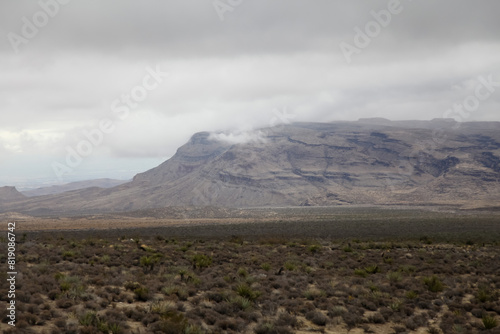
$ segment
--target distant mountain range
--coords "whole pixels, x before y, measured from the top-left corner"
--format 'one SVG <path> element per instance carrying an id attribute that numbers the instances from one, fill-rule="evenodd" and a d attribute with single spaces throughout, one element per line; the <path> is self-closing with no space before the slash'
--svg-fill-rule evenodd
<path id="1" fill-rule="evenodd" d="M 118 180 L 106 178 L 98 179 L 74 182 L 66 184 L 60 185 L 55 185 L 47 187 L 42 187 L 35 189 L 21 191 L 22 194 L 28 197 L 32 197 L 39 196 L 59 194 L 70 191 L 75 190 L 83 189 L 92 187 L 107 188 L 111 188 L 128 182 L 131 180 Z"/>
<path id="2" fill-rule="evenodd" d="M 18 212 L 35 215 L 118 212 L 177 206 L 260 207 L 293 206 L 381 205 L 449 205 L 464 208 L 472 208 L 498 206 L 500 199 L 500 122 L 477 122 L 459 123 L 446 119 L 437 119 L 430 121 L 390 121 L 383 119 L 362 119 L 356 122 L 310 123 L 296 123 L 261 129 L 243 135 L 201 132 L 193 135 L 189 142 L 182 146 L 173 157 L 159 166 L 138 175 L 130 182 L 106 189 L 94 187 L 38 197 L 27 198 L 11 188 L 0 188 L 0 212 Z"/>

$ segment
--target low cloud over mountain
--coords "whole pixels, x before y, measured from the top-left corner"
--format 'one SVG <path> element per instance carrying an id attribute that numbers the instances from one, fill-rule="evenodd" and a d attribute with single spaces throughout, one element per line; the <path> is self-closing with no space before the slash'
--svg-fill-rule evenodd
<path id="1" fill-rule="evenodd" d="M 61 195 L 38 197 L 0 204 L 0 210 L 39 214 L 53 212 L 80 213 L 125 211 L 173 206 L 208 206 L 235 207 L 326 205 L 447 205 L 465 208 L 495 206 L 500 199 L 500 123 L 458 123 L 452 120 L 414 121 L 391 122 L 383 119 L 366 119 L 356 122 L 312 123 L 296 123 L 261 129 L 254 133 L 265 140 L 233 141 L 222 140 L 207 132 L 197 133 L 170 159 L 157 167 L 135 176 L 133 181 L 110 189 L 92 188 L 68 192 Z"/>

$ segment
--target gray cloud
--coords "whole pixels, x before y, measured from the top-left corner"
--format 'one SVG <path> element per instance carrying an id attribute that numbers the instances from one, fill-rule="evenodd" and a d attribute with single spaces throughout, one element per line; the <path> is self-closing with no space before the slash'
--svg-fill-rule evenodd
<path id="1" fill-rule="evenodd" d="M 195 131 L 234 131 L 241 133 L 273 124 L 276 109 L 286 108 L 296 121 L 354 120 L 363 117 L 384 117 L 392 119 L 429 119 L 446 116 L 447 110 L 474 93 L 479 77 L 491 75 L 500 82 L 500 22 L 497 17 L 500 10 L 500 2 L 493 0 L 482 1 L 480 5 L 469 1 L 400 1 L 401 13 L 391 16 L 391 20 L 348 64 L 339 46 L 341 42 L 354 44 L 356 26 L 364 30 L 367 23 L 374 20 L 372 11 L 379 12 L 388 8 L 389 1 L 341 1 L 319 0 L 244 1 L 221 20 L 210 1 L 94 1 L 72 1 L 59 7 L 57 14 L 15 53 L 9 41 L 10 33 L 22 34 L 23 16 L 32 21 L 44 4 L 61 0 L 5 1 L 0 4 L 0 89 L 0 160 L 33 162 L 22 172 L 23 177 L 42 174 L 52 179 L 50 161 L 64 161 L 67 147 L 75 147 L 85 137 L 83 132 L 98 128 L 101 120 L 112 119 L 114 128 L 85 160 L 90 165 L 117 168 L 111 161 L 121 158 L 152 162 L 172 155 Z M 113 102 L 142 83 L 148 67 L 158 66 L 171 74 L 122 120 L 112 110 Z M 464 120 L 499 120 L 500 93 L 495 92 Z M 0 166 L 0 173 L 10 175 L 16 168 L 4 169 Z"/>

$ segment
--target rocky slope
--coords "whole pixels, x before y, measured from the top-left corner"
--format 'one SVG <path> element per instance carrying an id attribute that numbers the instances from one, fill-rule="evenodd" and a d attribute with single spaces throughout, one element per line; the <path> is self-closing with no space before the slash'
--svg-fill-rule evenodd
<path id="1" fill-rule="evenodd" d="M 500 198 L 500 123 L 459 123 L 449 120 L 391 122 L 383 119 L 366 119 L 355 122 L 313 123 L 297 123 L 258 130 L 249 137 L 255 140 L 236 144 L 216 139 L 221 137 L 206 132 L 195 134 L 188 143 L 181 147 L 173 157 L 159 166 L 135 177 L 133 181 L 110 189 L 90 188 L 52 196 L 45 196 L 0 204 L 0 211 L 14 211 L 32 214 L 46 214 L 64 212 L 79 212 L 84 213 L 137 210 L 170 206 L 207 206 L 238 207 L 372 204 L 377 205 L 454 205 L 462 207 L 481 207 L 498 205 Z"/>

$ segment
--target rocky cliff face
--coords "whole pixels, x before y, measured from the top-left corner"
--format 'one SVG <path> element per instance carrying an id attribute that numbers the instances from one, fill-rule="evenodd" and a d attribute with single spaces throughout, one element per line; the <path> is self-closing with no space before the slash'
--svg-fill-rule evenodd
<path id="1" fill-rule="evenodd" d="M 36 213 L 43 210 L 88 212 L 121 211 L 184 205 L 236 207 L 314 205 L 341 205 L 364 204 L 387 205 L 403 204 L 416 205 L 455 205 L 465 207 L 497 206 L 500 199 L 500 123 L 457 123 L 447 120 L 437 120 L 425 122 L 393 122 L 378 119 L 353 122 L 319 123 L 298 123 L 259 130 L 258 140 L 235 144 L 214 139 L 210 133 L 196 133 L 188 143 L 181 147 L 173 157 L 156 168 L 136 176 L 132 182 L 110 189 L 95 188 L 0 205 L 2 210 Z"/>

